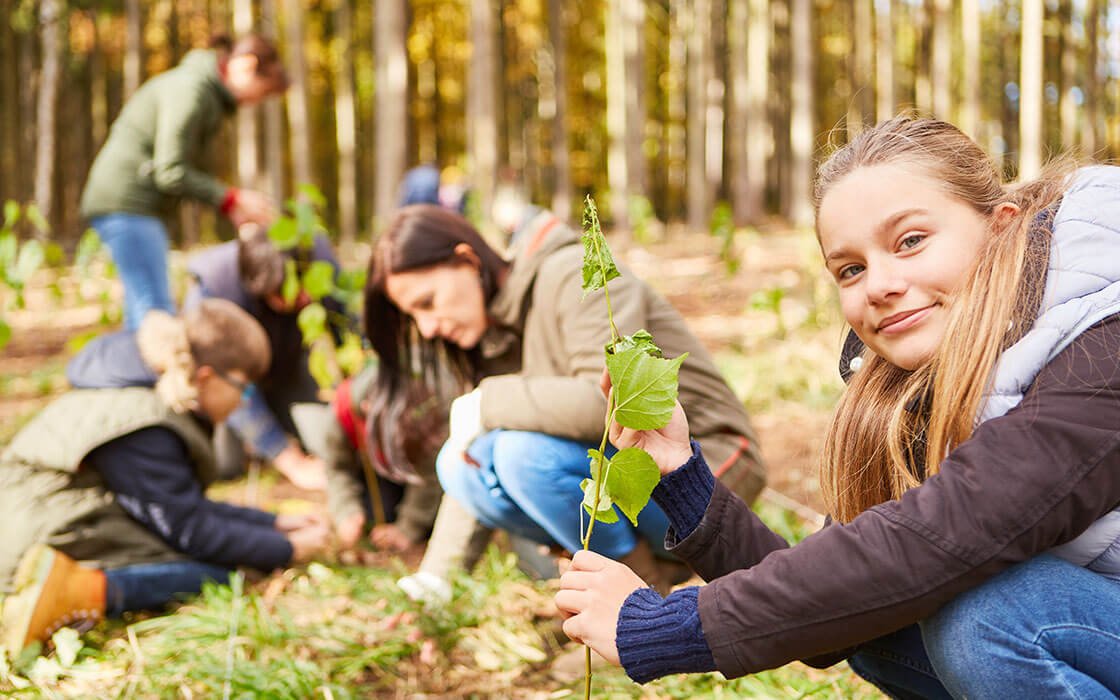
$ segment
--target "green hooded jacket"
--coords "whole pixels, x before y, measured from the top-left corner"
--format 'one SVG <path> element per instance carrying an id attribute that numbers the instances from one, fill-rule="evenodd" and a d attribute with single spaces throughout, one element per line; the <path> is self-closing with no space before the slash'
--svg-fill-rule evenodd
<path id="1" fill-rule="evenodd" d="M 174 560 L 184 557 L 128 515 L 105 486 L 98 470 L 83 467 L 84 458 L 99 446 L 143 428 L 159 426 L 172 430 L 184 441 L 203 486 L 213 481 L 216 471 L 210 437 L 190 415 L 173 413 L 150 388 L 137 388 L 72 390 L 52 402 L 23 428 L 0 455 L 0 513 L 4 513 L 4 537 L 0 539 L 0 590 L 9 585 L 22 554 L 35 543 L 46 543 L 85 564 L 97 568 L 115 568 L 127 565 Z"/>
<path id="2" fill-rule="evenodd" d="M 592 293 L 583 298 L 581 269 L 583 252 L 578 235 L 549 212 L 542 212 L 528 224 L 515 247 L 508 277 L 486 309 L 493 323 L 479 343 L 488 376 L 480 382 L 482 427 L 539 432 L 578 441 L 599 443 L 607 406 L 599 384 L 604 365 L 604 347 L 611 337 L 604 294 Z M 713 357 L 694 336 L 677 310 L 631 271 L 620 265 L 621 277 L 609 282 L 613 318 L 620 333 L 630 334 L 644 327 L 668 358 L 690 353 L 679 372 L 679 399 L 687 415 L 692 436 L 701 444 L 707 462 L 722 481 L 749 503 L 765 485 L 765 470 L 745 408 L 717 369 Z"/>
<path id="3" fill-rule="evenodd" d="M 216 53 L 210 50 L 195 50 L 188 53 L 178 66 L 147 81 L 130 98 L 113 124 L 108 137 L 92 165 L 81 199 L 80 211 L 85 218 L 114 213 L 128 213 L 165 218 L 179 199 L 188 198 L 219 206 L 229 186 L 201 169 L 207 147 L 220 130 L 224 117 L 236 109 L 236 100 L 221 82 Z"/>

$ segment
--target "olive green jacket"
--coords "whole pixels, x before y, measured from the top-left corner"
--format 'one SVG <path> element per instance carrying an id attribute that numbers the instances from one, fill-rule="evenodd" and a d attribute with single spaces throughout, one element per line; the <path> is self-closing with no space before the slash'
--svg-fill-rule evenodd
<path id="1" fill-rule="evenodd" d="M 83 467 L 82 461 L 95 448 L 142 428 L 160 426 L 174 431 L 185 443 L 203 485 L 213 482 L 216 471 L 210 437 L 191 416 L 170 411 L 151 388 L 71 390 L 51 403 L 23 428 L 0 455 L 0 512 L 5 520 L 0 545 L 0 590 L 9 585 L 21 555 L 33 544 L 45 543 L 92 567 L 107 568 L 184 558 L 155 535 L 126 514 L 95 469 Z"/>
<path id="2" fill-rule="evenodd" d="M 109 135 L 92 166 L 81 198 L 80 213 L 87 218 L 113 213 L 129 213 L 166 218 L 178 199 L 186 197 L 219 206 L 229 186 L 201 169 L 208 146 L 219 131 L 224 117 L 235 109 L 237 103 L 221 81 L 215 51 L 195 50 L 187 54 L 178 66 L 147 81 L 130 98 L 113 124 Z"/>
<path id="3" fill-rule="evenodd" d="M 548 212 L 541 212 L 520 235 L 507 279 L 487 307 L 493 323 L 480 342 L 488 376 L 480 382 L 482 428 L 534 431 L 580 441 L 599 443 L 603 433 L 606 402 L 598 384 L 604 367 L 604 347 L 611 337 L 604 293 L 595 292 L 582 297 L 582 249 L 578 235 Z M 609 289 L 614 321 L 620 333 L 629 335 L 644 327 L 668 358 L 690 353 L 679 372 L 679 399 L 687 415 L 692 436 L 701 444 L 708 463 L 724 483 L 750 503 L 765 484 L 765 471 L 745 408 L 718 371 L 712 356 L 692 333 L 678 311 L 627 268 L 620 266 L 621 277 L 610 282 Z"/>

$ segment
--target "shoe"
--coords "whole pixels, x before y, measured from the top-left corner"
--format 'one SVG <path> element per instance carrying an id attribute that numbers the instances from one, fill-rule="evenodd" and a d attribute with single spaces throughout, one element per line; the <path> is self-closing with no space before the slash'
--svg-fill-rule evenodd
<path id="1" fill-rule="evenodd" d="M 13 659 L 25 647 L 35 642 L 46 642 L 59 629 L 66 626 L 75 627 L 81 633 L 89 630 L 105 617 L 106 585 L 105 574 L 101 571 L 84 567 L 69 557 L 42 544 L 37 544 L 27 551 L 21 559 L 14 578 L 14 591 L 0 600 L 0 625 L 3 646 Z"/>

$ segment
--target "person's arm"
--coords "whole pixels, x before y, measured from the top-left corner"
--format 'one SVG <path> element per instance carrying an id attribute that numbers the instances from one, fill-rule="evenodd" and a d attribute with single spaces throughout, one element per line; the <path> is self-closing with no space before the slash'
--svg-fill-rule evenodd
<path id="1" fill-rule="evenodd" d="M 286 536 L 274 527 L 274 517 L 268 514 L 247 517 L 243 509 L 207 500 L 195 476 L 194 469 L 183 441 L 170 430 L 151 426 L 105 444 L 90 453 L 86 460 L 101 473 L 109 490 L 115 494 L 118 502 L 131 516 L 158 535 L 174 549 L 196 560 L 229 567 L 245 565 L 266 571 L 287 565 L 292 558 L 293 550 Z"/>
<path id="2" fill-rule="evenodd" d="M 566 359 L 569 372 L 564 376 L 526 376 L 522 374 L 508 374 L 486 378 L 479 384 L 482 394 L 482 426 L 487 430 L 498 428 L 542 432 L 560 437 L 585 441 L 597 441 L 602 435 L 607 402 L 598 385 L 604 366 L 604 347 L 611 337 L 605 298 L 601 291 L 583 297 L 579 266 L 573 264 L 570 269 L 558 269 L 553 265 L 541 269 L 532 295 L 556 312 L 556 354 Z M 631 272 L 610 281 L 610 299 L 615 324 L 621 334 L 631 334 L 647 325 L 644 285 Z M 537 309 L 534 313 L 543 313 L 545 309 Z"/>
<path id="3" fill-rule="evenodd" d="M 249 446 L 253 455 L 266 459 L 273 460 L 292 442 L 272 412 L 259 388 L 254 388 L 247 400 L 227 418 L 226 422 L 230 429 Z"/>
<path id="4" fill-rule="evenodd" d="M 210 99 L 201 88 L 194 88 L 193 92 L 188 92 L 165 89 L 160 96 L 157 111 L 157 121 L 154 138 L 152 179 L 157 188 L 166 194 L 199 200 L 217 207 L 222 207 L 230 193 L 230 187 L 213 176 L 195 167 L 188 156 L 196 146 L 197 141 L 203 137 L 203 124 L 209 117 L 208 112 Z"/>
<path id="5" fill-rule="evenodd" d="M 753 567 L 723 577 L 700 589 L 698 605 L 704 632 L 719 670 L 730 678 L 853 646 L 929 616 L 961 592 L 973 588 L 1003 570 L 1074 538 L 1120 502 L 1120 368 L 1117 363 L 1120 317 L 1114 316 L 1086 331 L 1042 370 L 1020 404 L 1003 416 L 986 422 L 942 463 L 940 472 L 898 500 L 875 506 L 847 524 L 834 524 L 787 550 L 773 552 Z M 711 546 L 715 527 L 727 532 L 726 523 L 705 522 L 676 549 L 687 557 L 693 546 Z M 721 495 L 718 484 L 708 516 L 729 494 Z"/>

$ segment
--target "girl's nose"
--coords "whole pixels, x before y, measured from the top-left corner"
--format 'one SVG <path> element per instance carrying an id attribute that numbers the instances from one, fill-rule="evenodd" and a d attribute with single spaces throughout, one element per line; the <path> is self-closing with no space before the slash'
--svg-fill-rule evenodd
<path id="1" fill-rule="evenodd" d="M 871 303 L 878 304 L 884 303 L 894 296 L 904 293 L 908 287 L 908 283 L 897 266 L 886 263 L 875 265 L 868 265 L 866 272 L 866 278 L 865 288 L 868 299 Z"/>
<path id="2" fill-rule="evenodd" d="M 438 332 L 438 321 L 432 316 L 428 315 L 418 316 L 416 318 L 416 324 L 422 336 L 426 339 L 430 340 L 435 338 Z"/>

